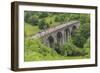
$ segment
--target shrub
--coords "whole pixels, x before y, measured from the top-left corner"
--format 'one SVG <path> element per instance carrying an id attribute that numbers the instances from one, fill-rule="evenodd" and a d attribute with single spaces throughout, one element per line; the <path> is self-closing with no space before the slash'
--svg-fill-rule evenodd
<path id="1" fill-rule="evenodd" d="M 38 61 L 43 59 L 43 55 L 37 52 L 33 52 L 35 51 L 31 52 L 28 54 L 25 53 L 25 61 Z"/>
<path id="2" fill-rule="evenodd" d="M 42 43 L 41 44 L 41 40 L 39 39 L 33 39 L 35 40 L 31 39 L 25 39 L 25 57 L 24 55 L 25 61 L 34 61 L 38 60 L 36 61 L 41 60 L 48 60 L 59 59 L 60 57 L 59 56 L 61 55 L 57 54 L 57 52 L 52 48 L 50 48 L 46 46 Z"/>
<path id="3" fill-rule="evenodd" d="M 84 52 L 86 57 L 90 57 L 90 39 L 89 37 L 84 45 Z"/>
<path id="4" fill-rule="evenodd" d="M 84 55 L 83 50 L 82 48 L 79 48 L 74 45 L 70 39 L 63 47 L 64 50 L 63 51 L 65 56 L 80 56 Z"/>

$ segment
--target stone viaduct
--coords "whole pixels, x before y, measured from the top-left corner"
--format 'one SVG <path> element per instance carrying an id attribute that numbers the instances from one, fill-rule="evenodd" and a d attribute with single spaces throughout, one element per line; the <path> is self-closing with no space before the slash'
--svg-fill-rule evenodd
<path id="1" fill-rule="evenodd" d="M 52 28 L 50 28 L 41 32 L 40 32 L 35 35 L 31 37 L 33 38 L 37 38 L 42 37 L 43 41 L 43 43 L 49 47 L 54 48 L 57 46 L 55 45 L 60 45 L 58 47 L 62 46 L 65 42 L 67 42 L 69 37 L 72 35 L 75 30 L 79 28 L 80 24 L 80 22 L 78 21 L 70 21 L 72 22 L 64 23 L 62 24 Z"/>

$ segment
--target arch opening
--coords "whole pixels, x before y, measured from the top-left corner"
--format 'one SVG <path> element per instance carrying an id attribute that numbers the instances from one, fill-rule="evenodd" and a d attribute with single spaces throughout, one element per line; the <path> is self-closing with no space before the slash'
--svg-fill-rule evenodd
<path id="1" fill-rule="evenodd" d="M 68 41 L 69 33 L 69 29 L 66 29 L 65 32 L 65 40 Z"/>
<path id="2" fill-rule="evenodd" d="M 76 26 L 73 26 L 72 28 L 71 35 L 75 32 L 76 28 Z"/>
<path id="3" fill-rule="evenodd" d="M 52 48 L 54 48 L 54 38 L 51 36 L 49 36 L 48 39 L 49 43 L 49 47 Z"/>
<path id="4" fill-rule="evenodd" d="M 57 34 L 57 43 L 59 47 L 62 45 L 63 37 L 62 39 L 62 34 L 63 33 L 59 32 Z"/>
<path id="5" fill-rule="evenodd" d="M 76 30 L 76 26 L 73 26 L 72 29 L 73 31 Z"/>

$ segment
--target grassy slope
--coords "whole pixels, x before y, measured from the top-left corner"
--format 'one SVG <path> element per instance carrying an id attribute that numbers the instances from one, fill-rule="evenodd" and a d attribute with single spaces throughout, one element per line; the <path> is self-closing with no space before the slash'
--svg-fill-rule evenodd
<path id="1" fill-rule="evenodd" d="M 39 26 L 33 26 L 27 23 L 25 23 L 25 35 L 28 36 L 33 35 L 40 31 L 41 30 L 37 27 Z"/>
<path id="2" fill-rule="evenodd" d="M 25 39 L 25 51 L 24 60 L 27 61 L 41 61 L 46 60 L 44 61 L 49 60 L 63 60 L 67 59 L 65 60 L 76 59 L 84 59 L 85 57 L 85 59 L 89 57 L 81 56 L 63 56 L 59 54 L 52 48 L 50 48 L 46 46 L 43 44 L 42 43 L 40 39 L 36 39 L 32 40 L 28 39 Z"/>

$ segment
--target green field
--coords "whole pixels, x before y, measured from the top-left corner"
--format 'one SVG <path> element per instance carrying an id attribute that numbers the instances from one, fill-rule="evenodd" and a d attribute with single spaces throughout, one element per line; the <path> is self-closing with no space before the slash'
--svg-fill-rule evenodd
<path id="1" fill-rule="evenodd" d="M 30 36 L 35 34 L 39 32 L 41 30 L 37 27 L 39 26 L 33 26 L 27 23 L 25 23 L 25 28 L 24 26 L 25 30 L 25 34 L 26 36 Z"/>

